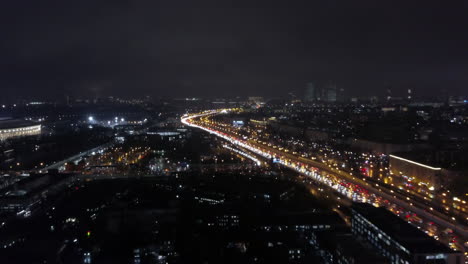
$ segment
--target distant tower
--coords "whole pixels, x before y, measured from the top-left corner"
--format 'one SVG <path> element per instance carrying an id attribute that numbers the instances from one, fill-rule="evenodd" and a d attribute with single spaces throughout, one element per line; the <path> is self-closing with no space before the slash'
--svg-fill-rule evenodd
<path id="1" fill-rule="evenodd" d="M 440 98 L 442 102 L 448 103 L 449 99 L 449 94 L 447 89 L 443 89 L 440 91 L 441 97 L 442 98 Z"/>
<path id="2" fill-rule="evenodd" d="M 344 102 L 345 100 L 345 92 L 344 88 L 339 88 L 337 91 L 337 101 Z"/>
<path id="3" fill-rule="evenodd" d="M 320 101 L 325 101 L 327 96 L 327 90 L 325 89 L 323 84 L 322 84 L 317 87 L 317 93 L 316 91 L 317 96 L 317 100 Z"/>
<path id="4" fill-rule="evenodd" d="M 327 102 L 336 102 L 337 98 L 337 89 L 336 84 L 335 84 L 332 82 L 330 82 L 328 86 L 327 86 L 325 90 L 326 94 L 326 98 L 325 96 Z"/>
<path id="5" fill-rule="evenodd" d="M 391 101 L 392 99 L 392 90 L 391 88 L 393 87 L 389 86 L 386 86 L 386 95 L 385 97 L 386 101 Z"/>
<path id="6" fill-rule="evenodd" d="M 412 89 L 408 89 L 407 92 L 407 97 L 408 101 L 411 101 L 413 97 L 412 94 Z"/>
<path id="7" fill-rule="evenodd" d="M 316 92 L 317 92 L 315 84 L 313 82 L 309 82 L 306 87 L 305 96 L 304 98 L 306 102 L 315 102 L 317 99 Z"/>

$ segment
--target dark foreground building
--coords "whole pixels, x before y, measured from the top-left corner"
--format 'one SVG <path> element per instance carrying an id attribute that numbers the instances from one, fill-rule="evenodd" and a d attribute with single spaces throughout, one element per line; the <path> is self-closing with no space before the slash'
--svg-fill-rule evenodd
<path id="1" fill-rule="evenodd" d="M 368 243 L 364 244 L 357 240 L 351 233 L 347 232 L 323 231 L 325 232 L 313 232 L 311 239 L 311 244 L 317 249 L 317 255 L 321 257 L 322 262 L 326 264 L 390 264 L 389 260 L 377 254 Z"/>
<path id="2" fill-rule="evenodd" d="M 452 250 L 441 243 L 433 239 L 415 227 L 396 216 L 382 207 L 378 208 L 368 204 L 353 204 L 352 211 L 352 230 L 353 234 L 369 242 L 382 255 L 390 259 L 391 263 L 398 264 L 461 264 L 463 259 L 463 254 Z"/>

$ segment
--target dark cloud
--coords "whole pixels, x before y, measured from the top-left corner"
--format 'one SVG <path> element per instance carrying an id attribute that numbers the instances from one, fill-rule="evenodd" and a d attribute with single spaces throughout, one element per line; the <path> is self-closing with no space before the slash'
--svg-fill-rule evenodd
<path id="1" fill-rule="evenodd" d="M 0 28 L 2 35 L 0 46 L 0 88 L 5 96 L 26 95 L 57 97 L 64 93 L 88 94 L 92 93 L 137 96 L 149 94 L 156 96 L 231 95 L 280 95 L 292 91 L 301 91 L 308 80 L 334 80 L 354 94 L 374 94 L 387 83 L 402 88 L 410 87 L 426 94 L 434 94 L 443 89 L 458 93 L 463 92 L 468 84 L 468 38 L 466 29 L 468 25 L 466 1 L 332 1 L 196 1 L 182 0 L 160 1 L 26 1 L 5 1 L 0 8 Z"/>

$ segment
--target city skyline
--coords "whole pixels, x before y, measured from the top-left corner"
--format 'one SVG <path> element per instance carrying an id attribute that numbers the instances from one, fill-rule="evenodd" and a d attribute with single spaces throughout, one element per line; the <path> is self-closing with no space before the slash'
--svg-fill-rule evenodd
<path id="1" fill-rule="evenodd" d="M 223 0 L 141 0 L 23 1 L 4 1 L 0 9 L 0 237 L 0 263 L 132 264 L 313 264 L 468 264 L 468 15 L 468 1 L 397 1 Z"/>
<path id="2" fill-rule="evenodd" d="M 465 48 L 468 40 L 465 30 L 468 24 L 466 3 L 439 4 L 435 1 L 378 3 L 367 1 L 361 3 L 293 1 L 286 8 L 281 1 L 234 2 L 206 1 L 195 4 L 188 1 L 174 2 L 143 2 L 135 3 L 82 1 L 78 4 L 66 2 L 50 4 L 7 2 L 2 9 L 2 29 L 4 36 L 0 49 L 1 63 L 0 88 L 4 97 L 16 99 L 19 94 L 44 98 L 61 98 L 64 94 L 105 96 L 112 95 L 130 97 L 136 93 L 154 96 L 174 96 L 239 95 L 280 96 L 289 92 L 302 93 L 307 82 L 332 80 L 355 96 L 377 95 L 389 85 L 398 90 L 414 89 L 419 94 L 437 95 L 443 91 L 453 95 L 463 95 L 468 87 L 466 76 L 468 53 Z"/>

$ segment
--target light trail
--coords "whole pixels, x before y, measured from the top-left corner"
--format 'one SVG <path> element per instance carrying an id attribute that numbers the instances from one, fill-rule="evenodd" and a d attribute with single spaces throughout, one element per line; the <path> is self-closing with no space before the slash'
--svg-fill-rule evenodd
<path id="1" fill-rule="evenodd" d="M 223 145 L 223 147 L 239 154 L 243 156 L 248 158 L 253 161 L 259 166 L 261 165 L 261 161 L 250 155 L 249 154 L 234 148 L 230 147 L 227 145 Z"/>
<path id="2" fill-rule="evenodd" d="M 369 199 L 360 192 L 355 191 L 362 188 L 353 188 L 351 192 L 346 186 L 350 186 L 350 183 L 343 180 L 334 179 L 320 174 L 316 168 L 307 168 L 304 166 L 300 166 L 299 163 L 290 162 L 286 159 L 278 158 L 278 163 L 295 171 L 305 175 L 319 182 L 328 186 L 342 194 L 345 195 L 354 201 L 363 202 L 367 202 L 375 199 Z M 270 153 L 254 147 L 247 143 L 247 141 L 238 139 L 231 137 L 224 133 L 208 128 L 189 122 L 192 119 L 218 113 L 218 111 L 209 111 L 204 113 L 190 116 L 186 115 L 181 118 L 181 122 L 185 125 L 201 129 L 211 134 L 213 134 L 224 139 L 234 145 L 236 145 L 246 149 L 263 157 L 269 159 L 275 158 L 275 156 L 270 154 Z"/>

